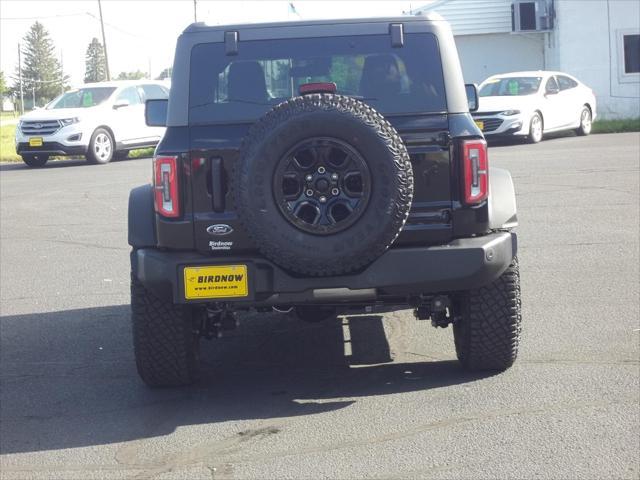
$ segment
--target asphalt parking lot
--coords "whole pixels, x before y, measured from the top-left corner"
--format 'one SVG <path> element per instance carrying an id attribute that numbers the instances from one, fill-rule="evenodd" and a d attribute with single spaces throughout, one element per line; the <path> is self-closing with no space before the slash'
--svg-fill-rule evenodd
<path id="1" fill-rule="evenodd" d="M 491 146 L 489 161 L 512 172 L 517 189 L 524 325 L 520 359 L 512 369 L 498 376 L 473 375 L 462 372 L 455 361 L 452 333 L 413 319 L 411 312 L 349 317 L 322 324 L 304 324 L 282 314 L 246 315 L 238 331 L 203 348 L 203 381 L 193 388 L 151 391 L 140 382 L 134 368 L 128 313 L 129 268 L 126 235 L 127 193 L 132 186 L 147 182 L 151 175 L 150 160 L 119 161 L 102 167 L 75 161 L 55 162 L 43 170 L 29 170 L 20 165 L 0 165 L 1 272 L 0 277 L 0 478 L 36 478 L 209 478 L 640 478 L 639 168 L 640 133 L 556 138 L 534 145 Z"/>

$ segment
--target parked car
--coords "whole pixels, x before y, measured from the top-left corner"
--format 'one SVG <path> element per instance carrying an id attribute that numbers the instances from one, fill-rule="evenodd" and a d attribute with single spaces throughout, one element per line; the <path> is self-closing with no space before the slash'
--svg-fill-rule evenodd
<path id="1" fill-rule="evenodd" d="M 197 379 L 199 339 L 214 339 L 236 326 L 236 313 L 244 311 L 293 311 L 304 321 L 334 319 L 337 314 L 413 309 L 418 320 L 430 320 L 435 328 L 452 325 L 457 355 L 463 366 L 471 370 L 506 370 L 516 360 L 521 325 L 520 290 L 516 232 L 517 218 L 514 188 L 509 171 L 489 166 L 486 143 L 471 116 L 453 36 L 449 25 L 437 15 L 225 26 L 190 25 L 178 39 L 170 99 L 146 102 L 148 123 L 169 126 L 153 157 L 153 183 L 132 189 L 129 199 L 128 237 L 131 251 L 131 306 L 135 357 L 139 375 L 150 386 L 186 385 Z M 472 84 L 468 90 L 472 111 L 477 104 L 477 91 Z"/>
<path id="2" fill-rule="evenodd" d="M 31 167 L 42 167 L 52 155 L 84 155 L 89 162 L 99 164 L 109 163 L 113 158 L 124 158 L 131 149 L 155 146 L 163 135 L 165 128 L 146 126 L 144 114 L 144 102 L 149 99 L 168 99 L 169 89 L 163 82 L 145 80 L 138 81 L 120 81 L 85 84 L 79 88 L 68 91 L 48 103 L 45 108 L 32 111 L 20 117 L 15 136 L 16 150 L 26 164 Z"/>
<path id="3" fill-rule="evenodd" d="M 479 88 L 479 108 L 472 116 L 487 139 L 503 136 L 526 137 L 531 144 L 541 141 L 545 133 L 574 129 L 580 135 L 588 135 L 591 130 L 592 122 L 596 117 L 596 99 L 593 91 L 573 77 L 565 73 L 545 71 L 523 71 L 492 76 L 482 82 Z"/>

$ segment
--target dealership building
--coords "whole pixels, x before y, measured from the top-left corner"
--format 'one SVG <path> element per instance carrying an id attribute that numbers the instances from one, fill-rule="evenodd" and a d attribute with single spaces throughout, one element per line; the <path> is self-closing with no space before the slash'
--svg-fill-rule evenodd
<path id="1" fill-rule="evenodd" d="M 632 0 L 436 0 L 412 13 L 437 12 L 451 24 L 460 56 L 466 83 L 477 83 L 494 74 L 524 70 L 556 70 L 571 74 L 593 89 L 598 101 L 598 113 L 601 118 L 640 118 L 640 2 Z"/>

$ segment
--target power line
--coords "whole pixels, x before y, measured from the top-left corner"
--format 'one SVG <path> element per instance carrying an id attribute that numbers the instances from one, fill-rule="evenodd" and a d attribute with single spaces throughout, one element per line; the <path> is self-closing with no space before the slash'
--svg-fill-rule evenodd
<path id="1" fill-rule="evenodd" d="M 9 20 L 34 20 L 52 18 L 59 18 L 77 16 L 82 16 L 86 14 L 86 11 L 81 13 L 60 14 L 44 16 L 22 17 L 0 17 L 0 21 Z"/>
<path id="2" fill-rule="evenodd" d="M 92 17 L 95 21 L 100 21 L 100 18 L 89 12 L 80 12 L 76 13 L 42 16 L 24 17 L 6 17 L 8 18 L 1 17 L 0 20 L 34 20 L 56 18 L 64 18 L 76 16 L 88 16 Z M 140 36 L 125 30 L 115 25 L 111 24 L 107 22 L 102 22 L 106 25 L 122 33 L 139 39 L 148 40 L 148 38 Z"/>
<path id="3" fill-rule="evenodd" d="M 130 36 L 144 40 L 148 40 L 148 38 L 137 35 L 122 29 L 121 28 L 107 22 L 101 22 L 108 26 L 120 32 Z M 100 21 L 100 19 L 94 15 L 89 12 L 86 12 L 86 16 L 87 15 L 93 18 L 98 21 Z"/>
<path id="4" fill-rule="evenodd" d="M 51 84 L 54 83 L 61 83 L 61 79 L 51 80 L 43 80 L 33 79 L 22 77 L 22 82 L 27 83 Z M 13 76 L 9 78 L 13 79 L 11 80 L 16 80 L 16 76 Z"/>

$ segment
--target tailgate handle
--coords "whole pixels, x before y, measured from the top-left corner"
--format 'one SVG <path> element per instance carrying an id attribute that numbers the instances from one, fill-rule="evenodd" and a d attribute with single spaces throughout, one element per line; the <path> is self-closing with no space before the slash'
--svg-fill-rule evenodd
<path id="1" fill-rule="evenodd" d="M 212 196 L 212 204 L 214 212 L 223 212 L 225 207 L 224 202 L 223 175 L 222 158 L 216 157 L 211 159 L 211 174 Z"/>

